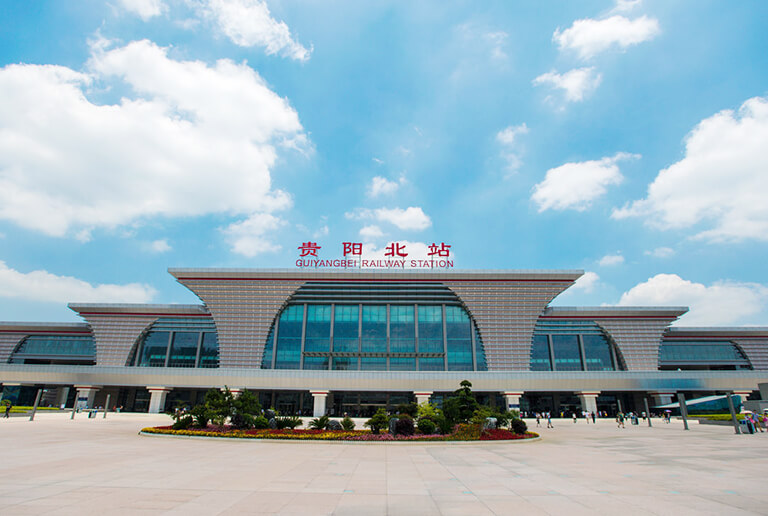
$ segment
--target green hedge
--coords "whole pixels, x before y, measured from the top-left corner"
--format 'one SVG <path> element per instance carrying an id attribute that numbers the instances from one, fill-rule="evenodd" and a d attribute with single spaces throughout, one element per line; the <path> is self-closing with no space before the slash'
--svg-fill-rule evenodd
<path id="1" fill-rule="evenodd" d="M 731 414 L 714 414 L 694 415 L 692 414 L 688 417 L 693 418 L 706 419 L 716 421 L 731 421 Z M 744 414 L 736 414 L 738 420 L 744 419 Z"/>

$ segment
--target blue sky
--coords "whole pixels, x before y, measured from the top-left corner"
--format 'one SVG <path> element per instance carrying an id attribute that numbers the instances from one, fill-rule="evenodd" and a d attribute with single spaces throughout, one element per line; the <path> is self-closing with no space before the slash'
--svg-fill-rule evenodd
<path id="1" fill-rule="evenodd" d="M 585 277 L 554 303 L 562 305 L 690 305 L 680 325 L 768 325 L 768 57 L 768 4 L 756 0 L 727 5 L 714 1 L 386 2 L 219 0 L 113 0 L 109 2 L 2 2 L 0 17 L 0 320 L 78 320 L 66 307 L 67 301 L 193 303 L 199 300 L 167 275 L 167 267 L 294 267 L 302 241 L 318 242 L 325 258 L 340 258 L 342 241 L 364 242 L 366 256 L 379 256 L 390 242 L 404 242 L 414 258 L 433 242 L 451 244 L 455 268 L 585 269 Z"/>

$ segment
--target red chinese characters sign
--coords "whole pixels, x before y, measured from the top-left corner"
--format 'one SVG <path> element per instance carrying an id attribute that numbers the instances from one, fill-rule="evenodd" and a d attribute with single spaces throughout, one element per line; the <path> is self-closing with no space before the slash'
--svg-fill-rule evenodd
<path id="1" fill-rule="evenodd" d="M 342 242 L 340 251 L 342 258 L 334 259 L 327 259 L 320 256 L 319 251 L 324 248 L 317 243 L 312 241 L 302 243 L 298 248 L 299 256 L 296 262 L 296 267 L 307 268 L 396 268 L 400 269 L 411 268 L 423 269 L 444 268 L 453 268 L 451 245 L 442 242 L 438 244 L 434 242 L 426 246 L 425 252 L 423 246 L 399 242 L 390 242 L 383 248 L 383 258 L 378 257 L 379 253 L 375 251 L 370 252 L 370 258 L 365 256 L 363 242 Z M 417 249 L 408 250 L 409 244 Z"/>

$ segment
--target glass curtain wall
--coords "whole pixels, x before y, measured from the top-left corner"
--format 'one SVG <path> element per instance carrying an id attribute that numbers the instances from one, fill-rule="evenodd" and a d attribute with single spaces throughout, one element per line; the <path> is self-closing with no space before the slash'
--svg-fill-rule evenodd
<path id="1" fill-rule="evenodd" d="M 262 368 L 344 370 L 439 371 L 449 370 L 458 371 L 488 370 L 480 336 L 469 315 L 462 306 L 442 304 L 328 304 L 306 303 L 288 305 L 277 319 L 264 350 Z"/>
<path id="2" fill-rule="evenodd" d="M 530 366 L 530 371 L 610 371 L 620 369 L 619 361 L 614 348 L 601 328 L 594 321 L 574 320 L 554 320 L 540 319 L 535 328 L 531 345 Z"/>
<path id="3" fill-rule="evenodd" d="M 152 326 L 150 330 L 136 346 L 135 356 L 129 363 L 141 367 L 218 368 L 219 349 L 214 321 L 209 317 L 203 318 L 195 317 L 193 318 L 159 318 Z"/>

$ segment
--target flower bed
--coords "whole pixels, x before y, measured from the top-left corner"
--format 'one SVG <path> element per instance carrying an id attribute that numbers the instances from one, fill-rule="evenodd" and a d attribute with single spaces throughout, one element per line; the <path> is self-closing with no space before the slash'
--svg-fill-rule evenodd
<path id="1" fill-rule="evenodd" d="M 410 436 L 396 436 L 386 433 L 374 434 L 367 430 L 338 431 L 322 430 L 291 429 L 236 430 L 229 427 L 223 427 L 209 426 L 204 429 L 173 430 L 171 426 L 150 427 L 142 429 L 141 433 L 186 436 L 194 436 L 228 438 L 298 440 L 339 441 L 447 441 L 504 440 L 518 440 L 538 437 L 537 433 L 515 434 L 507 430 L 486 430 L 481 432 L 477 429 L 467 429 L 468 425 L 461 425 L 454 433 L 446 435 L 434 434 L 417 434 Z"/>

